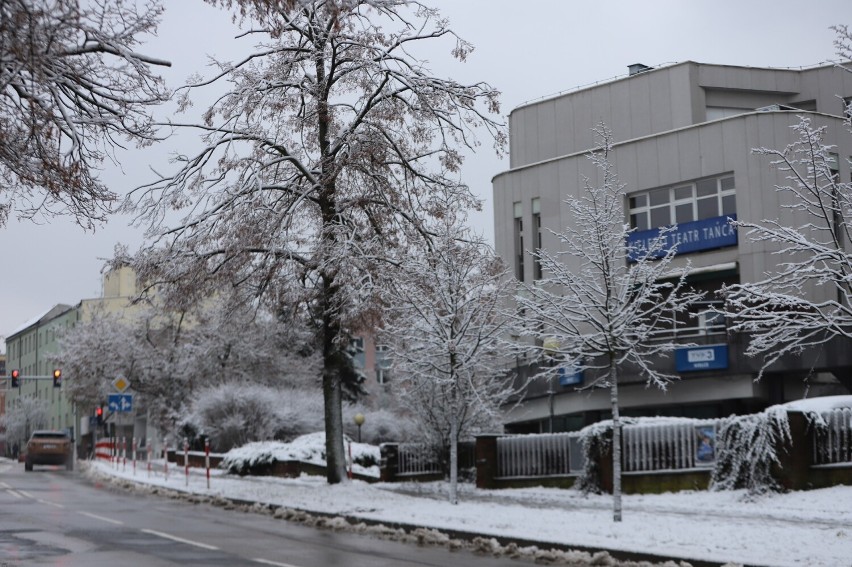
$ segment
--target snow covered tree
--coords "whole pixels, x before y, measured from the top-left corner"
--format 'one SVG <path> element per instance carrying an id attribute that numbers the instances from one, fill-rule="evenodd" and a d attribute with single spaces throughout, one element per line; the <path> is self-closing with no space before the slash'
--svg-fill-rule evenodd
<path id="1" fill-rule="evenodd" d="M 595 130 L 602 144 L 588 156 L 598 172 L 599 183 L 593 184 L 587 177 L 580 195 L 567 197 L 570 226 L 555 234 L 562 248 L 556 252 L 542 249 L 533 252 L 546 278 L 526 287 L 516 299 L 526 325 L 524 334 L 539 339 L 541 356 L 581 369 L 599 372 L 593 386 L 610 388 L 613 426 L 613 477 L 614 521 L 621 521 L 621 427 L 618 396 L 619 372 L 626 365 L 636 368 L 650 384 L 663 389 L 675 376 L 666 375 L 653 365 L 655 360 L 681 346 L 666 338 L 659 331 L 676 326 L 676 316 L 686 314 L 688 305 L 702 296 L 689 290 L 685 282 L 686 270 L 675 270 L 671 264 L 677 249 L 666 246 L 667 228 L 645 248 L 628 244 L 628 237 L 633 230 L 625 221 L 624 206 L 625 193 L 610 160 L 612 134 L 601 124 Z M 559 367 L 546 365 L 545 372 L 557 372 Z"/>
<path id="2" fill-rule="evenodd" d="M 117 196 L 98 179 L 99 169 L 104 160 L 116 160 L 115 150 L 123 148 L 127 139 L 143 144 L 153 141 L 154 133 L 148 110 L 169 97 L 153 67 L 170 64 L 136 52 L 140 37 L 154 33 L 162 10 L 158 2 L 140 3 L 111 0 L 5 0 L 0 5 L 0 178 L 3 187 L 0 196 L 0 227 L 5 225 L 11 208 L 18 208 L 20 215 L 29 219 L 39 213 L 47 215 L 69 213 L 84 228 L 93 228 L 93 223 L 104 220 Z"/>
<path id="3" fill-rule="evenodd" d="M 389 346 L 399 397 L 422 424 L 425 436 L 439 449 L 449 448 L 450 503 L 458 503 L 458 441 L 484 428 L 493 428 L 499 424 L 499 410 L 518 389 L 508 368 L 515 362 L 511 357 L 512 347 L 506 341 L 512 322 L 502 311 L 515 287 L 505 268 L 483 241 L 462 225 L 464 218 L 449 213 L 428 230 L 434 235 L 407 250 L 408 259 L 400 262 L 399 268 L 388 273 L 383 341 Z"/>
<path id="4" fill-rule="evenodd" d="M 25 445 L 33 431 L 47 427 L 49 419 L 49 405 L 46 399 L 26 397 L 19 398 L 7 408 L 5 413 L 0 419 L 0 428 L 5 428 L 7 443 L 18 443 L 19 451 L 23 451 Z"/>
<path id="5" fill-rule="evenodd" d="M 485 83 L 466 84 L 434 76 L 416 53 L 423 40 L 448 41 L 452 56 L 463 61 L 473 47 L 455 35 L 433 9 L 411 0 L 272 1 L 250 0 L 209 0 L 213 4 L 236 8 L 251 30 L 243 38 L 253 40 L 256 48 L 236 63 L 219 63 L 219 74 L 185 91 L 184 104 L 189 105 L 192 94 L 209 85 L 228 87 L 194 127 L 202 134 L 203 149 L 191 156 L 178 156 L 179 171 L 140 189 L 131 197 L 139 222 L 149 224 L 155 236 L 149 247 L 138 254 L 136 266 L 142 280 L 171 287 L 170 301 L 183 306 L 224 288 L 243 287 L 275 312 L 296 309 L 309 314 L 321 355 L 329 483 L 346 480 L 341 409 L 344 398 L 357 396 L 364 376 L 354 368 L 349 342 L 376 308 L 373 278 L 383 269 L 383 259 L 403 242 L 399 231 L 444 212 L 433 194 L 438 188 L 456 194 L 459 206 L 478 207 L 478 201 L 458 178 L 463 149 L 477 146 L 477 130 L 494 134 L 499 151 L 505 139 L 502 125 L 489 116 L 498 113 L 498 92 Z M 177 219 L 169 210 L 189 207 L 187 215 L 168 228 L 162 218 Z"/>
<path id="6" fill-rule="evenodd" d="M 161 430 L 171 432 L 184 421 L 199 393 L 226 384 L 244 387 L 254 385 L 295 389 L 310 388 L 317 366 L 317 359 L 304 349 L 305 344 L 297 329 L 273 320 L 252 321 L 249 314 L 215 310 L 191 317 L 179 314 L 164 315 L 160 309 L 135 312 L 132 317 L 100 314 L 90 321 L 80 323 L 60 338 L 60 349 L 56 360 L 68 378 L 65 384 L 71 399 L 85 407 L 91 407 L 102 402 L 111 391 L 111 382 L 119 376 L 126 378 L 143 401 Z"/>
<path id="7" fill-rule="evenodd" d="M 826 127 L 813 128 L 810 118 L 802 117 L 793 128 L 799 138 L 782 150 L 760 148 L 754 151 L 772 158 L 772 165 L 784 174 L 789 184 L 775 188 L 784 195 L 783 207 L 790 211 L 793 222 L 777 220 L 750 221 L 738 220 L 737 225 L 746 229 L 751 240 L 772 246 L 779 261 L 775 269 L 761 280 L 728 286 L 723 291 L 727 301 L 726 309 L 731 320 L 729 330 L 750 335 L 746 355 L 764 357 L 761 372 L 783 356 L 825 343 L 837 337 L 852 338 L 852 208 L 852 183 L 841 181 L 837 172 L 837 156 L 824 141 Z"/>

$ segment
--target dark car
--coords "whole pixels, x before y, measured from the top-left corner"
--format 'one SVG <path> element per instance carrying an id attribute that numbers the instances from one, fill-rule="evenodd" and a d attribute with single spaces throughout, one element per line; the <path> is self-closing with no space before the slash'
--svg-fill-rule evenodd
<path id="1" fill-rule="evenodd" d="M 26 447 L 25 458 L 25 471 L 32 471 L 34 465 L 65 465 L 67 470 L 73 470 L 73 444 L 70 436 L 66 431 L 50 430 L 40 430 L 33 433 Z"/>

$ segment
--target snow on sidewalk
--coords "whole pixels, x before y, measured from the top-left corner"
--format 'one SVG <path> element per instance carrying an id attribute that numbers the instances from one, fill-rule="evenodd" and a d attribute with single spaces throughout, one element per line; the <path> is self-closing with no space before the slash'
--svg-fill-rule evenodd
<path id="1" fill-rule="evenodd" d="M 489 536 L 502 536 L 550 543 L 654 554 L 696 560 L 779 566 L 852 567 L 852 486 L 765 496 L 754 501 L 744 501 L 744 492 L 687 492 L 659 495 L 629 495 L 624 497 L 624 522 L 612 523 L 610 496 L 599 495 L 584 496 L 576 491 L 540 488 L 481 491 L 464 484 L 460 503 L 455 507 L 445 501 L 446 485 L 442 483 L 416 484 L 371 484 L 355 481 L 329 486 L 323 477 L 303 476 L 295 480 L 270 477 L 236 477 L 215 472 L 208 491 L 205 476 L 194 469 L 187 489 L 183 468 L 172 471 L 167 481 L 160 472 L 149 477 L 145 470 L 118 470 L 106 463 L 90 463 L 93 472 L 204 495 L 264 503 L 309 511 L 347 516 L 388 523 L 408 523 L 436 529 L 474 532 Z"/>

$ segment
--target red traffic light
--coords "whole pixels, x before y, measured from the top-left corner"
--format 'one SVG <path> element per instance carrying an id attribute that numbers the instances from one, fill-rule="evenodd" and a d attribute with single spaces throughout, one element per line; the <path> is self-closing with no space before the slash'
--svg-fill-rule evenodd
<path id="1" fill-rule="evenodd" d="M 17 369 L 13 369 L 11 372 L 11 387 L 14 388 L 20 387 L 20 371 Z"/>
<path id="2" fill-rule="evenodd" d="M 99 406 L 98 406 L 95 411 L 96 415 L 99 417 L 103 415 L 103 408 Z"/>
<path id="3" fill-rule="evenodd" d="M 56 387 L 60 387 L 61 385 L 61 370 L 56 368 L 53 372 L 53 386 Z"/>

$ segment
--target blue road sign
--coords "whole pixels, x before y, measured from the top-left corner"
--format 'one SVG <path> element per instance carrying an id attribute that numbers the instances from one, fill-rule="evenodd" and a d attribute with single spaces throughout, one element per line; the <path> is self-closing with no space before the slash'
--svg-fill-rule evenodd
<path id="1" fill-rule="evenodd" d="M 128 412 L 132 411 L 132 394 L 109 394 L 108 399 L 108 407 L 111 412 Z"/>

